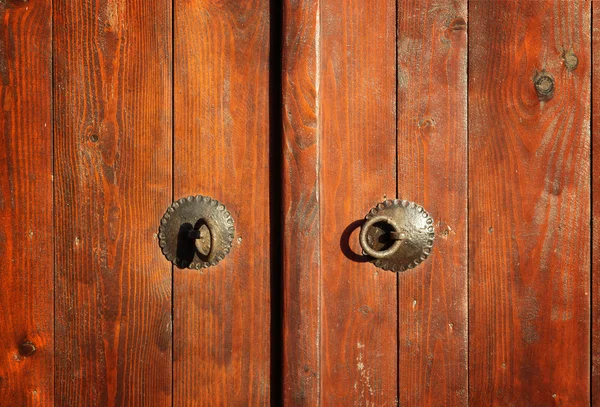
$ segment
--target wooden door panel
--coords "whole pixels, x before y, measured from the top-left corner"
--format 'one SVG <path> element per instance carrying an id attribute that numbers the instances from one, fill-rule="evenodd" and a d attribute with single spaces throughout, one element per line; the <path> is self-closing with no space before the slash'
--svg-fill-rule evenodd
<path id="1" fill-rule="evenodd" d="M 283 293 L 283 397 L 284 405 L 319 406 L 321 397 L 321 372 L 322 356 L 320 339 L 322 326 L 321 273 L 321 213 L 320 209 L 321 181 L 319 177 L 320 141 L 319 97 L 320 73 L 319 24 L 320 2 L 312 0 L 295 1 L 286 0 L 283 9 L 283 24 L 284 38 L 282 60 L 282 108 L 281 115 L 283 119 L 282 166 L 282 198 L 283 230 L 284 234 L 282 259 L 284 288 Z"/>
<path id="2" fill-rule="evenodd" d="M 286 401 L 292 405 L 334 405 L 349 403 L 382 405 L 395 403 L 397 398 L 397 280 L 395 274 L 379 270 L 366 262 L 358 245 L 357 230 L 370 208 L 387 197 L 395 196 L 395 125 L 395 3 L 387 0 L 367 4 L 361 1 L 286 2 L 284 17 L 285 37 L 284 43 L 283 102 L 284 132 L 283 151 L 284 185 L 284 337 L 285 367 L 284 388 Z"/>
<path id="3" fill-rule="evenodd" d="M 323 404 L 328 405 L 351 403 L 380 405 L 393 404 L 397 398 L 397 279 L 395 274 L 382 271 L 363 261 L 358 243 L 358 223 L 374 205 L 395 194 L 396 173 L 395 168 L 396 111 L 395 100 L 395 3 L 390 0 L 378 0 L 367 3 L 361 0 L 322 0 L 320 4 L 319 113 L 320 150 L 321 278 L 321 379 Z"/>
<path id="4" fill-rule="evenodd" d="M 201 270 L 174 269 L 174 404 L 225 405 L 265 405 L 269 403 L 271 389 L 270 274 L 271 204 L 269 187 L 270 153 L 269 98 L 270 24 L 270 6 L 267 0 L 216 2 L 197 0 L 176 0 L 175 5 L 174 87 L 175 115 L 174 158 L 174 199 L 198 194 L 210 196 L 220 201 L 230 210 L 235 222 L 236 234 L 232 251 L 216 266 Z"/>
<path id="5" fill-rule="evenodd" d="M 284 17 L 285 42 L 283 59 L 284 135 L 284 284 L 285 401 L 294 405 L 332 405 L 345 402 L 385 404 L 399 402 L 409 405 L 435 403 L 467 404 L 466 167 L 466 2 L 452 2 L 420 8 L 419 19 L 404 10 L 416 9 L 416 4 L 398 3 L 398 72 L 395 57 L 396 5 L 387 1 L 368 11 L 353 2 L 286 2 Z M 439 216 L 442 238 L 432 260 L 419 268 L 399 275 L 400 286 L 396 294 L 396 274 L 376 269 L 361 256 L 356 234 L 363 215 L 379 201 L 396 196 L 387 189 L 396 185 L 399 197 L 430 205 L 434 216 Z M 389 147 L 396 145 L 396 78 L 398 82 L 398 150 Z M 428 32 L 439 25 L 446 27 L 431 39 Z M 321 255 L 299 257 L 299 253 L 316 253 Z"/>
<path id="6" fill-rule="evenodd" d="M 51 0 L 37 0 L 24 3 L 13 1 L 0 2 L 0 285 L 0 308 L 2 312 L 0 319 L 0 404 L 17 406 L 36 405 L 51 405 L 54 400 L 54 360 L 53 253 L 54 249 L 52 179 L 52 7 Z"/>
<path id="7" fill-rule="evenodd" d="M 589 103 L 590 91 L 590 2 L 521 1 L 515 2 L 477 0 L 470 3 L 469 88 L 469 271 L 470 276 L 469 353 L 470 400 L 472 405 L 589 405 L 590 300 L 589 287 L 590 257 Z M 554 83 L 554 96 L 549 95 L 552 76 Z"/>
<path id="8" fill-rule="evenodd" d="M 600 57 L 598 30 L 600 5 L 590 1 L 498 0 L 327 0 L 241 1 L 170 0 L 0 1 L 0 306 L 4 312 L 0 322 L 0 405 L 278 405 L 305 406 L 336 405 L 595 405 L 600 403 L 600 220 L 600 153 L 590 148 L 600 137 L 598 98 L 598 75 L 590 76 Z M 161 216 L 173 200 L 197 194 L 212 196 L 227 206 L 236 222 L 233 250 L 216 266 L 201 270 L 174 268 L 162 255 L 156 236 Z M 397 274 L 369 264 L 358 243 L 358 233 L 368 209 L 385 199 L 398 197 L 422 204 L 435 219 L 436 239 L 431 257 L 416 268 Z"/>
<path id="9" fill-rule="evenodd" d="M 397 144 L 398 182 L 398 197 L 418 202 L 428 210 L 435 220 L 436 238 L 433 251 L 429 259 L 416 268 L 399 275 L 398 313 L 399 323 L 399 374 L 398 381 L 400 405 L 415 406 L 466 405 L 468 400 L 467 377 L 467 258 L 467 53 L 467 2 L 463 0 L 424 2 L 420 0 L 404 0 L 398 2 L 398 140 Z"/>
<path id="10" fill-rule="evenodd" d="M 171 267 L 157 248 L 156 231 L 162 212 L 171 202 L 171 144 L 172 140 L 171 87 L 171 3 L 167 0 L 132 2 L 128 0 L 84 2 L 54 1 L 54 94 L 56 263 L 56 397 L 61 405 L 171 405 Z"/>

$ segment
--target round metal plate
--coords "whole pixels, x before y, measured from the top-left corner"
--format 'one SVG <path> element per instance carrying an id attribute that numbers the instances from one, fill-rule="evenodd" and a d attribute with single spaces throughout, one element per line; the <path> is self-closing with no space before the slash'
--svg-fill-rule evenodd
<path id="1" fill-rule="evenodd" d="M 423 207 L 413 202 L 402 200 L 386 200 L 370 210 L 366 217 L 367 221 L 376 216 L 386 216 L 394 220 L 401 230 L 396 231 L 403 236 L 403 241 L 397 250 L 387 257 L 371 260 L 376 266 L 385 270 L 400 272 L 415 267 L 425 260 L 431 253 L 435 236 L 434 232 L 433 219 Z M 367 232 L 366 240 L 371 248 L 378 251 L 383 251 L 391 247 L 394 242 L 389 236 L 395 231 L 389 224 L 382 222 L 373 225 Z"/>
<path id="2" fill-rule="evenodd" d="M 229 253 L 235 233 L 233 217 L 223 204 L 210 197 L 198 195 L 179 199 L 168 208 L 160 221 L 159 234 L 159 244 L 165 257 L 177 267 L 182 268 L 200 269 L 215 265 Z M 196 242 L 188 237 L 191 231 L 205 227 L 209 228 L 212 241 L 209 255 L 206 250 L 199 250 L 196 246 Z"/>

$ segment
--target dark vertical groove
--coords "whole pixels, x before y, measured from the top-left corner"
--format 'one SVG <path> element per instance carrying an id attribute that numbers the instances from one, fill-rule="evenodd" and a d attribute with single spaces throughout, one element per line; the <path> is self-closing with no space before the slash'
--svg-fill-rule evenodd
<path id="1" fill-rule="evenodd" d="M 316 159 L 316 191 L 318 197 L 317 208 L 318 212 L 317 216 L 318 222 L 318 243 L 317 247 L 318 253 L 318 276 L 317 293 L 318 297 L 317 308 L 318 315 L 317 332 L 317 362 L 318 381 L 317 386 L 317 399 L 318 407 L 322 407 L 322 385 L 323 381 L 322 368 L 322 351 L 323 347 L 322 322 L 323 297 L 322 292 L 323 285 L 322 266 L 322 232 L 323 228 L 322 209 L 322 204 L 323 188 L 321 172 L 322 156 L 322 123 L 320 111 L 321 107 L 320 93 L 321 75 L 321 21 L 322 23 L 321 13 L 322 7 L 321 0 L 317 0 L 316 42 L 315 45 L 315 80 L 316 96 L 315 100 L 316 122 L 317 129 L 316 132 L 317 154 Z"/>
<path id="2" fill-rule="evenodd" d="M 53 361 L 52 365 L 53 373 L 53 400 L 56 401 L 56 348 L 56 279 L 56 254 L 57 244 L 56 230 L 55 176 L 56 161 L 55 146 L 55 131 L 54 127 L 55 119 L 55 105 L 54 101 L 55 97 L 54 87 L 55 83 L 55 74 L 54 63 L 55 59 L 54 38 L 54 0 L 50 5 L 51 27 L 50 29 L 51 35 L 50 39 L 51 43 L 51 60 L 50 64 L 51 90 L 51 133 L 52 171 L 52 233 L 52 244 L 53 250 L 52 259 L 53 281 L 52 293 L 53 301 L 53 312 L 52 316 L 53 322 L 53 351 L 52 355 Z"/>
<path id="3" fill-rule="evenodd" d="M 395 138 L 395 150 L 396 150 L 394 167 L 396 186 L 396 198 L 400 200 L 399 191 L 398 160 L 399 149 L 398 146 L 399 139 L 398 130 L 398 108 L 399 104 L 398 89 L 398 64 L 399 58 L 398 54 L 399 20 L 399 11 L 398 4 L 399 0 L 395 0 L 395 7 L 395 70 L 394 68 L 395 76 L 395 127 L 396 131 Z M 396 350 L 397 354 L 396 367 L 396 402 L 399 406 L 400 394 L 400 323 L 400 307 L 397 305 L 400 304 L 400 280 L 399 273 L 396 273 L 396 317 L 397 321 L 396 338 Z"/>
<path id="4" fill-rule="evenodd" d="M 172 0 L 171 3 L 171 84 L 171 126 L 172 135 L 171 162 L 171 201 L 175 201 L 175 94 L 174 90 L 175 86 L 175 21 L 176 0 Z M 175 268 L 171 263 L 171 405 L 174 406 L 174 400 L 175 396 L 174 391 L 174 382 L 175 368 L 174 363 L 175 342 L 174 309 L 174 291 L 175 285 L 174 276 Z"/>
<path id="5" fill-rule="evenodd" d="M 395 126 L 396 132 L 395 136 L 396 142 L 395 166 L 394 169 L 395 173 L 396 185 L 396 198 L 400 200 L 399 191 L 398 160 L 398 151 L 399 153 L 398 144 L 399 140 L 398 131 L 398 108 L 399 104 L 398 89 L 398 60 L 399 62 L 398 49 L 399 25 L 398 23 L 399 19 L 399 13 L 398 4 L 399 0 L 395 0 L 395 5 L 395 70 L 394 69 L 395 77 Z"/>
<path id="6" fill-rule="evenodd" d="M 282 108 L 282 49 L 283 27 L 283 6 L 280 0 L 270 0 L 270 16 L 269 97 L 270 131 L 269 146 L 269 201 L 270 231 L 271 325 L 271 365 L 270 369 L 271 393 L 271 406 L 283 405 L 283 277 L 282 241 L 284 237 L 282 223 L 282 204 L 283 200 L 282 169 L 283 152 L 282 137 L 283 133 Z"/>
<path id="7" fill-rule="evenodd" d="M 466 51 L 467 55 L 466 68 L 466 118 L 466 180 L 466 253 L 467 258 L 466 266 L 467 316 L 467 347 L 466 351 L 467 357 L 467 367 L 466 371 L 467 389 L 467 405 L 469 404 L 470 398 L 470 328 L 470 293 L 470 242 L 469 238 L 470 202 L 470 188 L 469 184 L 470 180 L 469 172 L 470 164 L 470 149 L 469 145 L 470 133 L 469 111 L 470 107 L 469 102 L 469 85 L 470 87 L 469 75 L 470 63 L 469 65 L 470 41 L 469 37 L 470 25 L 470 0 L 467 0 L 467 26 L 466 30 L 467 38 Z"/>
<path id="8" fill-rule="evenodd" d="M 321 95 L 322 43 L 321 39 L 322 33 L 322 18 L 321 14 L 322 6 L 321 0 L 319 0 L 318 7 L 316 54 L 316 80 L 317 88 L 316 97 L 317 127 L 317 171 L 316 176 L 318 196 L 319 196 L 318 207 L 318 233 L 319 237 L 318 242 L 318 320 L 318 325 L 317 371 L 319 376 L 318 383 L 318 407 L 323 406 L 323 379 L 322 368 L 323 330 L 323 272 L 323 263 L 322 259 L 323 255 L 322 245 L 323 217 L 322 199 L 323 195 L 323 187 L 321 167 L 322 167 L 322 149 L 323 141 L 322 136 L 321 99 Z"/>
<path id="9" fill-rule="evenodd" d="M 322 136 L 321 100 L 321 46 L 322 20 L 321 16 L 322 4 L 321 0 L 317 0 L 316 42 L 315 43 L 315 80 L 316 96 L 315 100 L 316 122 L 317 129 L 316 134 L 317 151 L 316 160 L 316 189 L 318 198 L 317 207 L 318 212 L 317 215 L 318 223 L 317 227 L 318 233 L 318 242 L 317 246 L 318 254 L 318 276 L 317 293 L 318 297 L 317 308 L 318 315 L 317 330 L 317 348 L 316 357 L 318 377 L 317 390 L 317 402 L 319 407 L 323 405 L 323 394 L 322 390 L 323 386 L 322 363 L 323 335 L 322 323 L 323 317 L 323 292 L 322 257 L 323 253 L 322 246 L 322 240 L 323 220 L 322 216 L 323 210 L 322 206 L 323 188 L 321 169 L 322 163 L 322 147 L 323 143 Z"/>
<path id="10" fill-rule="evenodd" d="M 593 3 L 590 3 L 590 32 L 591 36 L 590 47 L 590 104 L 589 121 L 590 149 L 589 153 L 590 165 L 590 172 L 589 176 L 590 188 L 590 245 L 589 295 L 590 304 L 589 311 L 589 359 L 590 363 L 589 368 L 589 380 L 590 406 L 593 401 L 594 390 L 593 387 L 594 349 L 593 342 L 594 334 L 594 275 L 593 271 L 594 253 L 594 184 L 594 162 L 593 158 L 594 140 L 593 126 L 594 114 L 594 70 L 594 13 Z"/>

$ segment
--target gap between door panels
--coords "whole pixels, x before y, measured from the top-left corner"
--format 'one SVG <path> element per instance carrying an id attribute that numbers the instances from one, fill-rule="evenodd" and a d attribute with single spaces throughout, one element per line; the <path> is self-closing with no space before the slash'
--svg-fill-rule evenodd
<path id="1" fill-rule="evenodd" d="M 282 83 L 283 17 L 283 1 L 271 0 L 270 5 L 271 20 L 270 25 L 270 75 L 269 88 L 270 138 L 269 186 L 270 198 L 271 258 L 271 402 L 273 406 L 283 405 L 283 366 L 284 356 L 283 333 L 283 262 L 282 253 L 284 233 L 282 220 L 283 208 L 283 131 L 282 110 L 283 104 Z"/>

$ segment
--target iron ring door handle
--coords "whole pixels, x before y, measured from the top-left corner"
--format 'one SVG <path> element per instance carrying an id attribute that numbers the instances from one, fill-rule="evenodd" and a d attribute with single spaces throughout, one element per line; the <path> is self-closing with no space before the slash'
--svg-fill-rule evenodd
<path id="1" fill-rule="evenodd" d="M 373 258 L 382 259 L 392 256 L 400 247 L 403 241 L 399 236 L 404 234 L 400 232 L 400 226 L 390 217 L 381 215 L 373 217 L 366 222 L 362 227 L 359 237 L 360 244 L 364 252 L 365 253 Z M 395 240 L 391 247 L 385 250 L 377 250 L 371 247 L 367 239 L 368 233 L 374 225 L 382 222 L 386 223 L 394 228 L 394 232 L 390 233 L 391 240 Z"/>
<path id="2" fill-rule="evenodd" d="M 370 210 L 362 227 L 359 236 L 359 242 L 365 255 L 371 257 L 371 261 L 376 266 L 382 269 L 399 272 L 415 267 L 427 259 L 432 251 L 435 234 L 432 217 L 421 205 L 405 200 L 387 200 L 380 203 Z"/>
<path id="3" fill-rule="evenodd" d="M 210 220 L 202 218 L 199 222 L 199 226 L 189 230 L 187 234 L 188 238 L 193 240 L 197 251 L 210 262 L 215 259 L 215 248 L 218 243 L 216 239 L 216 234 L 211 231 Z M 215 230 L 215 225 L 211 228 Z"/>
<path id="4" fill-rule="evenodd" d="M 210 197 L 199 195 L 182 198 L 172 203 L 163 216 L 160 222 L 158 237 L 161 249 L 166 258 L 179 268 L 199 269 L 214 266 L 230 252 L 235 232 L 233 219 L 230 213 L 222 203 Z"/>

